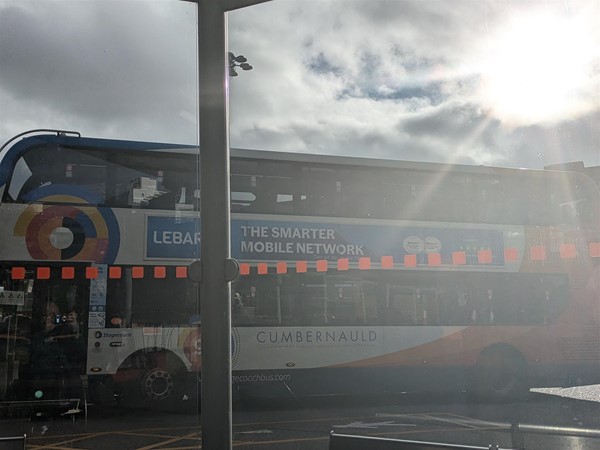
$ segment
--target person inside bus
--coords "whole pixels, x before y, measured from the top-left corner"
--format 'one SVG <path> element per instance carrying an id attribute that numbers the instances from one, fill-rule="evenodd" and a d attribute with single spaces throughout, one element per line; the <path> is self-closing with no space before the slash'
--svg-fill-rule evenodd
<path id="1" fill-rule="evenodd" d="M 51 300 L 47 302 L 45 314 L 44 319 L 44 333 L 52 333 L 57 326 L 60 322 L 62 317 L 58 306 Z"/>
<path id="2" fill-rule="evenodd" d="M 19 377 L 21 381 L 15 387 L 16 391 L 23 389 L 25 393 L 32 386 L 44 386 L 51 392 L 57 395 L 59 383 L 58 381 L 64 378 L 65 369 L 68 365 L 65 350 L 62 345 L 58 345 L 56 338 L 61 332 L 63 316 L 56 304 L 50 299 L 45 301 L 45 308 L 42 304 L 41 316 L 31 340 L 29 364 L 23 367 Z"/>
<path id="3" fill-rule="evenodd" d="M 73 396 L 78 394 L 80 386 L 80 376 L 83 372 L 85 359 L 85 344 L 80 333 L 79 322 L 79 315 L 78 311 L 75 307 L 71 307 L 53 331 L 51 338 L 55 345 L 54 351 L 61 354 L 60 368 L 61 368 L 60 374 L 65 391 L 60 395 L 67 396 Z"/>
<path id="4" fill-rule="evenodd" d="M 55 319 L 55 323 L 51 330 L 47 331 L 47 340 L 55 341 L 67 338 L 79 338 L 79 332 L 78 313 L 75 308 L 71 308 L 67 314 L 65 315 L 56 314 Z"/>
<path id="5" fill-rule="evenodd" d="M 243 304 L 241 295 L 237 292 L 235 292 L 232 296 L 231 304 L 233 313 L 235 315 L 240 315 L 242 311 Z"/>

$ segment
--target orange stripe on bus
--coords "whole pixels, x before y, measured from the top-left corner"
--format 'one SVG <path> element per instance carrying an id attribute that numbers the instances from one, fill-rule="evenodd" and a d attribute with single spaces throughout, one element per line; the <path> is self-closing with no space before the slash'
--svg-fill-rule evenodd
<path id="1" fill-rule="evenodd" d="M 343 259 L 338 259 L 337 263 L 337 267 L 338 271 L 344 271 L 349 270 L 349 259 L 347 258 L 341 258 Z"/>
<path id="2" fill-rule="evenodd" d="M 478 263 L 481 264 L 491 264 L 492 262 L 492 251 L 488 249 L 483 249 L 478 251 Z"/>
<path id="3" fill-rule="evenodd" d="M 268 273 L 268 265 L 265 263 L 259 263 L 258 266 L 258 273 L 259 275 L 263 275 Z"/>
<path id="4" fill-rule="evenodd" d="M 600 257 L 600 243 L 590 243 L 589 246 L 589 251 L 590 257 L 591 257 L 595 258 Z"/>
<path id="5" fill-rule="evenodd" d="M 162 266 L 158 266 L 154 267 L 154 278 L 161 279 L 167 278 L 166 277 L 166 267 Z"/>
<path id="6" fill-rule="evenodd" d="M 245 276 L 250 274 L 250 265 L 247 263 L 241 263 L 240 266 L 240 275 Z"/>
<path id="7" fill-rule="evenodd" d="M 465 265 L 466 263 L 466 252 L 462 251 L 457 251 L 453 252 L 452 257 L 453 265 Z"/>
<path id="8" fill-rule="evenodd" d="M 417 265 L 417 255 L 414 254 L 404 255 L 404 266 L 407 267 L 416 267 Z"/>
<path id="9" fill-rule="evenodd" d="M 568 243 L 570 244 L 561 244 L 560 247 L 560 257 L 563 259 L 575 259 L 577 256 L 576 245 L 572 243 Z"/>
<path id="10" fill-rule="evenodd" d="M 368 257 L 363 257 L 359 258 L 359 269 L 362 270 L 369 270 L 371 267 L 371 259 Z"/>
<path id="11" fill-rule="evenodd" d="M 13 267 L 11 270 L 11 278 L 15 280 L 21 280 L 25 278 L 25 276 L 26 272 L 24 267 Z"/>
<path id="12" fill-rule="evenodd" d="M 328 261 L 326 260 L 318 260 L 316 263 L 316 271 L 319 272 L 326 272 L 328 269 Z"/>
<path id="13" fill-rule="evenodd" d="M 97 279 L 99 274 L 98 267 L 89 266 L 91 267 L 86 267 L 86 274 L 85 272 L 86 279 Z"/>
<path id="14" fill-rule="evenodd" d="M 188 276 L 188 267 L 186 266 L 177 266 L 175 272 L 176 278 L 187 278 Z"/>
<path id="15" fill-rule="evenodd" d="M 437 266 L 441 265 L 441 254 L 439 253 L 428 253 L 428 265 L 431 266 Z"/>
<path id="16" fill-rule="evenodd" d="M 382 256 L 381 259 L 381 267 L 385 269 L 390 269 L 394 267 L 394 263 L 393 256 Z"/>
<path id="17" fill-rule="evenodd" d="M 278 262 L 276 266 L 276 270 L 277 274 L 283 274 L 287 273 L 288 270 L 287 266 L 287 262 L 281 261 L 283 262 Z"/>
<path id="18" fill-rule="evenodd" d="M 538 246 L 532 246 L 530 249 L 530 259 L 533 261 L 542 261 L 546 259 L 546 256 L 545 247 L 541 245 L 536 245 Z"/>
<path id="19" fill-rule="evenodd" d="M 144 267 L 138 266 L 134 267 L 132 267 L 132 278 L 137 278 L 135 279 L 143 278 L 144 276 Z"/>
<path id="20" fill-rule="evenodd" d="M 297 261 L 296 264 L 296 272 L 299 273 L 306 273 L 307 271 L 307 262 L 305 261 Z"/>
<path id="21" fill-rule="evenodd" d="M 75 268 L 73 267 L 63 267 L 61 271 L 62 279 L 74 279 L 75 277 Z"/>
<path id="22" fill-rule="evenodd" d="M 120 279 L 122 276 L 122 268 L 120 267 L 112 266 L 114 267 L 109 267 L 108 275 L 110 279 Z"/>
<path id="23" fill-rule="evenodd" d="M 48 267 L 38 267 L 36 273 L 37 280 L 38 279 L 45 280 L 50 279 L 50 268 Z"/>

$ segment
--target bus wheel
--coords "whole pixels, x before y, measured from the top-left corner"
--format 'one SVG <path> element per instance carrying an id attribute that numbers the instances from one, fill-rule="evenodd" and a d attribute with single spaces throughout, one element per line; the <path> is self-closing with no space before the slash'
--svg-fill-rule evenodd
<path id="1" fill-rule="evenodd" d="M 173 401 L 180 400 L 180 398 L 175 398 L 181 390 L 181 382 L 180 377 L 177 377 L 175 373 L 167 369 L 157 367 L 150 370 L 144 374 L 141 380 L 142 393 L 145 399 L 157 402 Z"/>
<path id="2" fill-rule="evenodd" d="M 520 400 L 525 398 L 529 390 L 527 375 L 527 365 L 525 360 L 521 354 L 514 348 L 507 346 L 500 346 L 487 349 L 482 353 L 478 361 L 476 369 L 475 392 L 478 399 L 498 402 Z"/>

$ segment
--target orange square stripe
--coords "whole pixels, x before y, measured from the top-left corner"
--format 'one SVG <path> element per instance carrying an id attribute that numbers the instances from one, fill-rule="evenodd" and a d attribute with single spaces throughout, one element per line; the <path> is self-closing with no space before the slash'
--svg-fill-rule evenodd
<path id="1" fill-rule="evenodd" d="M 390 269 L 394 267 L 394 261 L 393 256 L 382 256 L 381 259 L 381 264 L 382 268 L 386 269 Z"/>
<path id="2" fill-rule="evenodd" d="M 576 246 L 573 242 L 568 244 L 561 244 L 560 247 L 560 257 L 563 259 L 575 259 L 577 256 Z"/>
<path id="3" fill-rule="evenodd" d="M 240 266 L 240 275 L 245 276 L 250 274 L 250 265 L 247 263 L 241 263 Z"/>
<path id="4" fill-rule="evenodd" d="M 478 260 L 479 264 L 491 264 L 492 262 L 492 251 L 488 249 L 478 250 Z"/>
<path id="5" fill-rule="evenodd" d="M 542 261 L 546 259 L 546 256 L 545 247 L 541 245 L 535 245 L 537 246 L 532 246 L 530 249 L 530 259 L 533 261 Z"/>
<path id="6" fill-rule="evenodd" d="M 277 263 L 276 268 L 276 273 L 279 274 L 283 274 L 287 273 L 288 269 L 287 264 L 285 261 L 281 261 Z"/>
<path id="7" fill-rule="evenodd" d="M 98 267 L 90 266 L 91 267 L 86 267 L 86 279 L 97 279 L 99 274 Z"/>
<path id="8" fill-rule="evenodd" d="M 318 260 L 316 263 L 316 271 L 319 272 L 326 272 L 328 269 L 328 261 L 326 260 Z"/>
<path id="9" fill-rule="evenodd" d="M 417 255 L 414 254 L 404 255 L 404 266 L 407 267 L 416 267 L 417 265 Z"/>
<path id="10" fill-rule="evenodd" d="M 431 266 L 437 266 L 441 265 L 441 254 L 439 253 L 429 253 L 428 256 L 428 264 Z"/>
<path id="11" fill-rule="evenodd" d="M 359 269 L 362 270 L 369 270 L 371 267 L 371 259 L 368 257 L 363 257 L 359 258 Z"/>
<path id="12" fill-rule="evenodd" d="M 17 280 L 21 280 L 25 278 L 25 276 L 26 272 L 24 267 L 13 267 L 11 270 L 11 278 Z"/>
<path id="13" fill-rule="evenodd" d="M 454 251 L 452 255 L 452 260 L 454 265 L 465 265 L 466 263 L 466 252 L 462 251 Z"/>
<path id="14" fill-rule="evenodd" d="M 506 262 L 518 262 L 519 258 L 519 250 L 516 248 L 506 248 L 504 252 L 504 257 Z"/>

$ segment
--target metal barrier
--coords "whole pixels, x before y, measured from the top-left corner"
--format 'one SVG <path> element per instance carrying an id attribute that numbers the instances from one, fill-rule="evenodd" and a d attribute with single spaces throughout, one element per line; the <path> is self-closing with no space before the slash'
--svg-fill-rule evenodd
<path id="1" fill-rule="evenodd" d="M 24 450 L 26 447 L 26 436 L 25 434 L 21 436 L 9 437 L 0 437 L 0 450 Z"/>
<path id="2" fill-rule="evenodd" d="M 530 447 L 541 448 L 576 448 L 583 450 L 600 448 L 600 430 L 568 427 L 526 424 L 515 424 L 492 422 L 481 422 L 487 425 L 495 427 L 494 431 L 510 433 L 511 449 L 526 449 Z M 378 438 L 367 436 L 336 434 L 332 432 L 330 436 L 329 450 L 430 450 L 451 449 L 494 450 L 507 450 L 496 445 L 492 444 L 486 447 L 404 440 L 400 439 Z"/>
<path id="3" fill-rule="evenodd" d="M 542 444 L 542 448 L 577 448 L 582 450 L 600 448 L 600 430 L 569 427 L 523 424 L 514 424 L 505 426 L 510 429 L 512 445 L 521 448 L 528 448 L 528 443 L 533 437 L 538 445 Z"/>
<path id="4" fill-rule="evenodd" d="M 486 447 L 440 443 L 395 439 L 370 437 L 366 436 L 350 435 L 331 433 L 330 436 L 329 450 L 426 450 L 458 449 L 473 450 L 510 450 L 493 445 Z"/>

